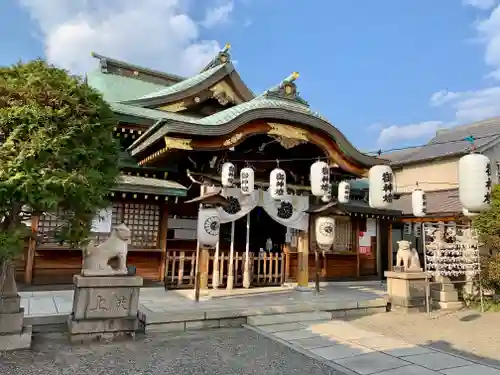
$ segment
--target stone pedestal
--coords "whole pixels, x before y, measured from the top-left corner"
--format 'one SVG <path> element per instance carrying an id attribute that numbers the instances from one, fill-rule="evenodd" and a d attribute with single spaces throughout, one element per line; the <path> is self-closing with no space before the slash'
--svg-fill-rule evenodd
<path id="1" fill-rule="evenodd" d="M 79 342 L 89 340 L 112 339 L 118 336 L 128 335 L 133 336 L 138 329 L 139 323 L 138 319 L 139 295 L 143 282 L 142 276 L 98 276 L 92 277 L 75 275 L 73 280 L 75 289 L 73 307 L 68 323 L 68 329 L 70 340 Z"/>
<path id="2" fill-rule="evenodd" d="M 451 283 L 451 279 L 448 277 L 439 275 L 435 277 L 435 281 L 440 284 L 434 284 L 431 290 L 431 296 L 433 303 L 433 307 L 437 308 L 446 309 L 459 309 L 463 307 L 463 303 L 459 299 L 459 295 L 455 285 Z"/>
<path id="3" fill-rule="evenodd" d="M 17 292 L 17 289 L 14 277 L 15 270 L 12 266 L 7 272 L 3 285 L 1 285 L 1 274 L 0 277 L 0 289 L 4 293 L 0 297 L 0 352 L 21 349 L 29 349 L 31 346 L 32 330 L 32 326 L 23 326 L 24 310 L 20 305 L 21 299 Z"/>
<path id="4" fill-rule="evenodd" d="M 384 274 L 387 279 L 387 290 L 390 302 L 393 306 L 400 307 L 409 312 L 418 311 L 425 311 L 426 283 L 429 277 L 425 272 L 419 271 L 398 272 L 392 271 L 385 271 Z"/>

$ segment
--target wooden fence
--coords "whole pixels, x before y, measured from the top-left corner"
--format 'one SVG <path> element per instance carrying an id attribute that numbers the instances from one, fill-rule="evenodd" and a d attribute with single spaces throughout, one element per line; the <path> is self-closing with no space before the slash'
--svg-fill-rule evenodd
<path id="1" fill-rule="evenodd" d="M 282 285 L 285 281 L 286 255 L 275 253 L 263 253 L 256 255 L 250 253 L 250 268 L 251 286 L 277 286 Z M 165 284 L 168 289 L 175 289 L 194 288 L 196 272 L 196 251 L 177 251 L 173 250 L 167 252 L 165 272 Z M 229 272 L 230 260 L 229 252 L 220 252 L 218 260 L 218 274 L 219 280 L 218 287 L 223 288 L 227 287 L 227 280 Z M 243 278 L 245 259 L 245 252 L 235 252 L 233 257 L 234 287 L 243 287 Z M 215 255 L 212 253 L 209 258 L 209 273 L 208 277 L 209 287 L 213 288 L 214 274 Z"/>

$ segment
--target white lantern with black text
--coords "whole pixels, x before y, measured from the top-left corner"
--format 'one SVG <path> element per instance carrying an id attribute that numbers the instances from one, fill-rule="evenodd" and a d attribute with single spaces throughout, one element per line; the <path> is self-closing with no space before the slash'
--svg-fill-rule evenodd
<path id="1" fill-rule="evenodd" d="M 326 195 L 328 192 L 330 180 L 330 172 L 328 164 L 326 162 L 318 161 L 311 165 L 310 170 L 311 191 L 314 196 L 322 197 Z"/>
<path id="2" fill-rule="evenodd" d="M 372 208 L 385 209 L 392 203 L 394 190 L 393 181 L 393 173 L 391 167 L 386 165 L 377 165 L 370 168 L 368 177 L 369 179 L 369 203 Z"/>
<path id="3" fill-rule="evenodd" d="M 324 251 L 328 250 L 333 246 L 335 238 L 335 222 L 334 218 L 325 216 L 323 217 L 318 217 L 315 222 L 315 230 L 316 242 L 319 248 Z"/>
<path id="4" fill-rule="evenodd" d="M 220 221 L 218 213 L 215 208 L 201 208 L 198 213 L 197 232 L 197 238 L 201 246 L 202 245 L 215 246 L 219 240 L 220 225 Z"/>
<path id="5" fill-rule="evenodd" d="M 221 183 L 223 187 L 232 187 L 234 183 L 236 170 L 234 164 L 233 164 L 229 162 L 225 162 L 222 166 L 221 171 Z"/>
<path id="6" fill-rule="evenodd" d="M 328 193 L 326 194 L 321 198 L 322 202 L 327 203 L 331 201 L 332 199 L 332 185 L 330 182 L 329 186 Z"/>
<path id="7" fill-rule="evenodd" d="M 492 185 L 491 174 L 491 164 L 489 158 L 484 155 L 478 154 L 471 154 L 461 157 L 458 163 L 459 197 L 461 205 L 468 210 L 472 212 L 481 212 L 489 208 L 491 201 L 491 189 Z"/>
<path id="8" fill-rule="evenodd" d="M 424 191 L 420 189 L 417 189 L 412 192 L 412 207 L 413 215 L 416 217 L 423 217 L 426 215 L 427 211 L 427 204 L 426 195 Z"/>
<path id="9" fill-rule="evenodd" d="M 350 198 L 350 185 L 349 183 L 345 181 L 341 181 L 338 186 L 338 201 L 341 203 L 348 203 Z"/>
<path id="10" fill-rule="evenodd" d="M 269 193 L 272 199 L 279 200 L 283 199 L 287 195 L 286 176 L 285 171 L 279 168 L 275 168 L 270 175 L 270 180 Z"/>
<path id="11" fill-rule="evenodd" d="M 246 167 L 240 170 L 240 188 L 243 195 L 250 195 L 253 193 L 254 189 L 254 171 L 251 167 Z"/>

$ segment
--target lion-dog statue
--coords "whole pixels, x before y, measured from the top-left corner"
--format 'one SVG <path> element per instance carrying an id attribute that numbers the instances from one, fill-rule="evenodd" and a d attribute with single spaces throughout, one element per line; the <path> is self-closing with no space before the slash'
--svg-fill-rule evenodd
<path id="1" fill-rule="evenodd" d="M 398 245 L 398 249 L 396 257 L 396 267 L 400 267 L 402 262 L 404 272 L 405 271 L 416 271 L 421 270 L 419 256 L 417 250 L 414 248 L 410 249 L 411 245 L 411 242 L 406 240 L 397 241 Z"/>
<path id="2" fill-rule="evenodd" d="M 123 223 L 113 228 L 109 237 L 105 242 L 97 246 L 89 244 L 83 253 L 83 260 L 82 275 L 87 276 L 100 276 L 123 275 L 127 275 L 128 273 L 126 262 L 127 260 L 128 245 L 131 241 L 131 230 Z M 118 261 L 118 267 L 115 269 L 108 264 L 109 260 L 117 257 Z"/>

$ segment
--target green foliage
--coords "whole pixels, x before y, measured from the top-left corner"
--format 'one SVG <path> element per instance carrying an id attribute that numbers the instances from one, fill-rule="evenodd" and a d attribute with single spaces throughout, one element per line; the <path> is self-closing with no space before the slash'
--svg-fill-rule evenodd
<path id="1" fill-rule="evenodd" d="M 500 291 L 500 253 L 493 256 L 485 257 L 482 260 L 482 267 L 481 274 L 483 286 L 488 289 L 497 290 L 495 291 Z"/>
<path id="2" fill-rule="evenodd" d="M 475 217 L 473 221 L 474 228 L 478 231 L 482 242 L 490 249 L 500 249 L 500 185 L 494 185 L 492 192 L 492 200 L 490 209 Z"/>
<path id="3" fill-rule="evenodd" d="M 76 246 L 81 245 L 89 235 L 91 219 L 99 209 L 107 206 L 107 194 L 114 185 L 119 172 L 118 165 L 119 147 L 112 134 L 116 123 L 113 113 L 100 94 L 87 85 L 81 78 L 69 75 L 66 71 L 48 64 L 42 60 L 36 60 L 26 63 L 19 63 L 9 67 L 0 67 L 0 260 L 8 260 L 24 247 L 20 238 L 25 237 L 26 228 L 22 221 L 28 219 L 30 215 L 56 211 L 58 207 L 67 212 L 71 213 L 58 233 L 60 240 Z"/>

